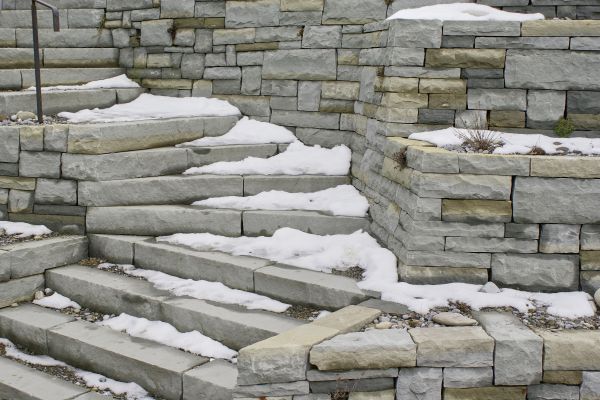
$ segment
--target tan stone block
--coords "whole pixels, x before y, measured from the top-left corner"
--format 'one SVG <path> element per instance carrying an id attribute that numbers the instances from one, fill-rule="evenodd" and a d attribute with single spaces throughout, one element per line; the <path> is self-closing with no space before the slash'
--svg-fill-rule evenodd
<path id="1" fill-rule="evenodd" d="M 337 57 L 337 61 L 338 65 L 359 65 L 359 60 L 360 50 L 356 49 L 338 49 Z"/>
<path id="2" fill-rule="evenodd" d="M 442 148 L 434 147 L 426 147 L 412 146 L 407 149 L 406 158 L 407 166 L 421 172 L 442 173 L 450 173 L 452 174 L 459 173 L 458 153 L 449 151 Z"/>
<path id="3" fill-rule="evenodd" d="M 600 178 L 600 159 L 596 157 L 568 157 L 546 156 L 531 157 L 531 176 L 548 177 L 560 177 L 583 178 Z"/>
<path id="4" fill-rule="evenodd" d="M 527 387 L 514 387 L 504 386 L 502 387 L 499 386 L 495 387 L 467 388 L 444 388 L 444 400 L 525 400 L 527 393 Z"/>
<path id="5" fill-rule="evenodd" d="M 489 123 L 489 127 L 503 127 L 524 128 L 526 124 L 526 116 L 525 112 L 519 111 L 507 111 L 493 110 L 490 112 Z"/>
<path id="6" fill-rule="evenodd" d="M 431 143 L 399 137 L 388 137 L 385 144 L 384 149 L 384 155 L 387 157 L 391 157 L 395 154 L 399 152 L 405 152 L 410 147 L 434 147 Z"/>
<path id="7" fill-rule="evenodd" d="M 20 138 L 21 150 L 41 151 L 43 150 L 44 134 L 44 127 L 28 126 L 22 126 L 19 131 Z"/>
<path id="8" fill-rule="evenodd" d="M 543 376 L 543 382 L 553 384 L 576 385 L 580 385 L 582 382 L 582 371 L 544 371 Z"/>
<path id="9" fill-rule="evenodd" d="M 575 129 L 588 130 L 596 130 L 600 129 L 600 115 L 594 114 L 569 114 L 569 118 L 570 118 L 574 125 Z"/>
<path id="10" fill-rule="evenodd" d="M 395 390 L 384 390 L 386 391 L 368 392 L 352 392 L 349 396 L 349 400 L 394 400 L 396 395 Z"/>
<path id="11" fill-rule="evenodd" d="M 440 328 L 416 328 L 408 331 L 417 345 L 417 366 L 422 367 L 482 367 L 493 366 L 494 340 L 480 327 L 444 327 Z"/>
<path id="12" fill-rule="evenodd" d="M 310 325 L 336 329 L 341 333 L 346 333 L 358 330 L 376 318 L 381 314 L 381 311 L 365 307 L 351 305 L 332 313 L 315 321 Z"/>
<path id="13" fill-rule="evenodd" d="M 154 89 L 192 89 L 192 80 L 178 79 L 143 79 L 142 83 L 144 87 Z"/>
<path id="14" fill-rule="evenodd" d="M 506 52 L 504 49 L 427 49 L 426 58 L 426 67 L 450 67 L 473 68 L 504 68 Z"/>
<path id="15" fill-rule="evenodd" d="M 578 36 L 600 36 L 600 21 L 596 20 L 537 20 L 533 21 L 527 21 L 522 24 L 522 36 Z"/>
<path id="16" fill-rule="evenodd" d="M 327 99 L 355 100 L 359 99 L 358 98 L 360 87 L 360 82 L 328 81 L 322 82 L 322 88 L 321 97 Z"/>
<path id="17" fill-rule="evenodd" d="M 600 370 L 600 331 L 576 330 L 568 330 L 555 332 L 540 329 L 535 331 L 544 341 L 544 370 L 564 370 L 568 371 L 577 370 Z"/>
<path id="18" fill-rule="evenodd" d="M 476 200 L 458 200 L 444 199 L 442 202 L 442 220 L 453 222 L 465 222 L 469 223 L 486 222 L 510 222 L 512 219 L 512 201 Z"/>
<path id="19" fill-rule="evenodd" d="M 416 123 L 418 120 L 418 109 L 398 108 L 378 107 L 374 116 L 378 120 L 387 122 L 406 123 Z"/>
<path id="20" fill-rule="evenodd" d="M 410 188 L 411 177 L 415 170 L 408 168 L 403 168 L 395 161 L 390 158 L 385 157 L 384 160 L 381 174 L 388 179 L 398 183 L 406 188 Z"/>
<path id="21" fill-rule="evenodd" d="M 465 94 L 467 89 L 466 85 L 466 81 L 461 79 L 432 79 L 424 78 L 420 79 L 419 90 L 420 93 L 452 94 Z"/>
<path id="22" fill-rule="evenodd" d="M 255 43 L 235 44 L 235 48 L 237 52 L 263 51 L 274 50 L 279 50 L 279 42 L 263 42 L 261 43 Z"/>
<path id="23" fill-rule="evenodd" d="M 474 174 L 506 175 L 529 176 L 530 172 L 530 156 L 512 155 L 480 154 L 476 153 L 459 153 L 459 165 L 461 173 Z"/>
<path id="24" fill-rule="evenodd" d="M 429 108 L 434 109 L 447 109 L 462 110 L 466 109 L 467 103 L 467 94 L 430 94 L 429 99 Z"/>
<path id="25" fill-rule="evenodd" d="M 0 188 L 21 190 L 30 191 L 35 190 L 36 184 L 36 178 L 14 177 L 0 176 Z"/>
<path id="26" fill-rule="evenodd" d="M 418 78 L 389 77 L 378 77 L 378 78 L 375 84 L 375 90 L 382 92 L 418 92 L 419 80 Z"/>
<path id="27" fill-rule="evenodd" d="M 427 94 L 411 93 L 384 93 L 381 103 L 382 106 L 387 107 L 407 109 L 411 109 L 428 108 L 428 98 Z"/>
<path id="28" fill-rule="evenodd" d="M 600 271 L 600 251 L 580 251 L 580 264 L 582 270 L 587 270 Z"/>
<path id="29" fill-rule="evenodd" d="M 324 0 L 281 0 L 281 11 L 301 12 L 304 11 L 323 11 L 323 6 Z"/>
<path id="30" fill-rule="evenodd" d="M 411 266 L 400 264 L 398 269 L 401 281 L 416 284 L 442 284 L 458 282 L 477 284 L 485 284 L 488 280 L 488 270 L 481 268 L 444 267 L 418 266 Z"/>

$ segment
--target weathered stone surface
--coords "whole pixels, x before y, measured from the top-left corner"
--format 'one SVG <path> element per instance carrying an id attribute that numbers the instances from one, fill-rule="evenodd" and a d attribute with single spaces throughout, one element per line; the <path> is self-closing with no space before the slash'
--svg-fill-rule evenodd
<path id="1" fill-rule="evenodd" d="M 410 189 L 416 194 L 421 197 L 461 199 L 509 200 L 511 191 L 511 178 L 507 176 L 481 175 L 453 174 L 434 174 L 424 173 L 414 170 L 410 178 Z"/>
<path id="2" fill-rule="evenodd" d="M 420 147 L 410 146 L 406 152 L 406 162 L 409 167 L 422 172 L 441 173 L 451 173 L 455 174 L 459 172 L 458 155 L 459 154 L 435 147 Z"/>
<path id="3" fill-rule="evenodd" d="M 493 383 L 493 368 L 489 367 L 469 368 L 456 368 L 453 367 L 449 368 L 444 368 L 444 387 L 451 388 L 463 388 L 482 387 L 491 386 Z"/>
<path id="4" fill-rule="evenodd" d="M 598 400 L 600 397 L 600 372 L 585 371 L 583 374 L 583 379 L 581 387 L 580 396 L 580 400 Z"/>
<path id="5" fill-rule="evenodd" d="M 583 225 L 581 231 L 581 238 L 580 236 L 581 248 L 583 250 L 600 250 L 600 225 Z"/>
<path id="6" fill-rule="evenodd" d="M 470 200 L 458 200 L 444 199 L 442 202 L 442 220 L 446 221 L 455 222 L 475 223 L 484 222 L 510 222 L 512 218 L 512 203 L 509 201 Z"/>
<path id="7" fill-rule="evenodd" d="M 525 111 L 527 108 L 527 91 L 519 89 L 470 89 L 468 95 L 468 104 L 470 109 L 499 110 L 516 110 Z"/>
<path id="8" fill-rule="evenodd" d="M 544 371 L 543 378 L 543 382 L 546 383 L 566 385 L 580 385 L 582 382 L 582 371 Z"/>
<path id="9" fill-rule="evenodd" d="M 541 253 L 579 253 L 580 243 L 580 234 L 581 226 L 579 225 L 551 224 L 541 224 L 541 231 L 539 249 Z"/>
<path id="10" fill-rule="evenodd" d="M 566 104 L 566 93 L 561 91 L 545 91 L 529 90 L 527 96 L 527 126 L 531 128 L 541 128 L 552 129 L 560 118 L 564 116 Z"/>
<path id="11" fill-rule="evenodd" d="M 77 203 L 77 181 L 45 179 L 38 179 L 35 194 L 35 204 L 74 205 Z"/>
<path id="12" fill-rule="evenodd" d="M 343 371 L 320 371 L 316 369 L 311 369 L 307 371 L 307 378 L 310 382 L 327 381 L 350 380 L 354 380 L 367 379 L 381 377 L 397 378 L 398 374 L 398 368 L 390 368 L 385 370 L 377 369 L 366 369 Z"/>
<path id="13" fill-rule="evenodd" d="M 498 283 L 502 286 L 507 286 L 532 290 L 552 291 L 571 290 L 576 290 L 578 285 L 579 257 L 574 255 L 548 254 L 494 254 L 492 257 L 492 277 L 493 281 Z"/>
<path id="14" fill-rule="evenodd" d="M 595 371 L 600 370 L 600 331 L 574 330 L 559 331 L 555 332 L 540 329 L 535 331 L 544 341 L 544 370 L 570 371 L 575 370 L 588 370 Z"/>
<path id="15" fill-rule="evenodd" d="M 428 49 L 426 57 L 426 67 L 449 67 L 472 68 L 503 68 L 505 60 L 505 50 L 501 49 Z"/>
<path id="16" fill-rule="evenodd" d="M 539 385 L 533 385 L 528 387 L 528 393 L 527 398 L 534 400 L 579 400 L 579 388 L 575 386 L 548 384 L 543 384 Z"/>
<path id="17" fill-rule="evenodd" d="M 516 177 L 513 198 L 513 209 L 514 221 L 518 223 L 551 223 L 574 224 L 589 224 L 600 223 L 600 216 L 597 211 L 600 207 L 600 180 L 584 179 L 550 178 Z M 573 202 L 573 198 L 577 198 L 577 202 Z"/>
<path id="18" fill-rule="evenodd" d="M 380 369 L 398 367 L 412 367 L 416 365 L 416 346 L 407 332 L 399 330 L 372 330 L 365 332 L 350 333 L 336 337 L 313 347 L 310 354 L 310 362 L 321 370 L 375 369 Z"/>
<path id="19" fill-rule="evenodd" d="M 407 48 L 440 48 L 442 39 L 442 21 L 404 20 L 395 20 L 390 23 L 388 42 L 388 46 Z"/>
<path id="20" fill-rule="evenodd" d="M 546 177 L 562 177 L 585 178 L 600 178 L 600 164 L 594 158 L 580 157 L 567 157 L 537 156 L 531 158 L 531 176 Z"/>
<path id="21" fill-rule="evenodd" d="M 141 22 L 141 46 L 171 46 L 173 39 L 170 32 L 173 26 L 173 20 L 167 19 L 146 21 Z"/>
<path id="22" fill-rule="evenodd" d="M 543 340 L 531 331 L 516 317 L 512 313 L 478 312 L 474 316 L 490 336 L 495 340 L 494 361 L 494 385 L 504 386 L 529 385 L 539 383 L 542 378 Z"/>
<path id="23" fill-rule="evenodd" d="M 396 400 L 442 400 L 442 384 L 443 376 L 441 368 L 402 368 L 399 373 L 396 389 Z"/>
<path id="24" fill-rule="evenodd" d="M 506 88 L 519 88 L 565 90 L 600 90 L 600 70 L 594 67 L 600 60 L 600 54 L 592 52 L 569 52 L 557 50 L 507 50 L 505 74 Z"/>
<path id="25" fill-rule="evenodd" d="M 90 257 L 108 260 L 115 263 L 134 265 L 134 246 L 136 242 L 143 241 L 151 238 L 147 236 L 106 235 L 101 235 L 91 234 L 89 237 L 89 247 Z"/>
<path id="26" fill-rule="evenodd" d="M 458 154 L 460 173 L 471 174 L 509 175 L 528 176 L 530 171 L 530 158 L 525 156 L 503 155 L 495 155 L 467 153 L 469 154 Z"/>
<path id="27" fill-rule="evenodd" d="M 493 365 L 494 340 L 479 327 L 450 327 L 446 328 L 416 328 L 408 331 L 417 345 L 417 365 L 431 367 L 487 367 Z"/>
<path id="28" fill-rule="evenodd" d="M 304 28 L 304 33 L 302 37 L 302 48 L 337 48 L 341 47 L 342 39 L 342 30 L 340 26 L 308 26 Z"/>
<path id="29" fill-rule="evenodd" d="M 277 396 L 278 397 L 308 394 L 310 390 L 309 383 L 305 381 L 296 381 L 298 382 L 275 383 L 256 385 L 238 386 L 234 389 L 236 397 L 241 397 L 241 396 L 253 398 L 269 396 Z"/>
<path id="30" fill-rule="evenodd" d="M 371 378 L 356 380 L 334 381 L 330 381 L 310 382 L 310 388 L 312 393 L 323 393 L 330 394 L 337 391 L 348 392 L 356 391 L 359 392 L 368 392 L 386 390 L 392 389 L 394 386 L 394 378 L 379 377 L 377 378 Z"/>
<path id="31" fill-rule="evenodd" d="M 444 389 L 444 400 L 525 400 L 527 393 L 527 387 L 502 387 L 496 386 L 494 387 L 468 388 L 459 389 L 461 388 L 448 388 Z"/>
<path id="32" fill-rule="evenodd" d="M 17 190 L 13 189 L 14 190 L 10 190 L 8 198 L 8 211 L 14 213 L 30 213 L 33 211 L 34 197 L 33 192 Z"/>
<path id="33" fill-rule="evenodd" d="M 266 52 L 263 65 L 263 79 L 291 79 L 314 80 L 336 80 L 337 75 L 337 71 L 335 50 L 326 50 L 308 49 L 306 50 L 282 50 L 274 52 Z"/>
<path id="34" fill-rule="evenodd" d="M 20 136 L 18 127 L 0 127 L 0 162 L 7 163 L 14 163 L 19 161 L 19 152 Z"/>
<path id="35" fill-rule="evenodd" d="M 61 153 L 45 152 L 20 152 L 19 173 L 21 176 L 28 177 L 60 178 L 61 157 Z"/>
<path id="36" fill-rule="evenodd" d="M 600 22 L 592 20 L 587 21 L 557 20 L 547 20 L 527 21 L 523 23 L 522 30 L 522 35 L 525 36 L 599 36 Z"/>
<path id="37" fill-rule="evenodd" d="M 0 308 L 7 307 L 16 302 L 29 301 L 32 299 L 35 292 L 43 289 L 44 285 L 44 276 L 40 274 L 41 275 L 35 275 L 19 279 L 13 279 L 4 283 L 0 283 Z"/>
<path id="38" fill-rule="evenodd" d="M 471 318 L 464 316 L 459 313 L 447 312 L 443 312 L 438 314 L 434 315 L 433 319 L 432 319 L 435 323 L 447 326 L 472 326 L 477 324 L 477 321 Z"/>
<path id="39" fill-rule="evenodd" d="M 380 21 L 385 19 L 387 10 L 386 4 L 384 0 L 327 0 L 325 4 L 323 15 L 323 22 L 326 24 L 337 24 L 341 23 L 348 24 L 364 24 L 375 21 Z"/>
<path id="40" fill-rule="evenodd" d="M 354 392 L 350 393 L 349 400 L 395 400 L 395 390 L 383 390 L 385 391 L 367 392 Z"/>
<path id="41" fill-rule="evenodd" d="M 195 0 L 162 0 L 160 6 L 161 4 L 161 18 L 179 18 L 194 17 Z"/>
<path id="42" fill-rule="evenodd" d="M 347 333 L 356 331 L 362 328 L 367 324 L 371 322 L 381 314 L 380 311 L 369 308 L 351 305 L 337 311 L 313 322 L 312 325 L 316 326 L 320 326 L 337 329 L 341 333 Z"/>
<path id="43" fill-rule="evenodd" d="M 227 28 L 255 27 L 262 26 L 277 26 L 279 23 L 279 11 L 280 1 L 276 0 L 260 0 L 251 2 L 245 1 L 231 1 L 226 4 L 226 11 L 225 24 Z"/>
<path id="44" fill-rule="evenodd" d="M 223 360 L 214 360 L 183 374 L 183 400 L 198 400 L 223 399 L 230 397 L 237 380 L 237 368 L 230 363 Z"/>

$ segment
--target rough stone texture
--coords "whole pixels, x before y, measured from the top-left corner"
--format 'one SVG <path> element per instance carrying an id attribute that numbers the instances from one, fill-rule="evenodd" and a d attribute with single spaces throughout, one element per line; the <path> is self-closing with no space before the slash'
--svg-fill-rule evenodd
<path id="1" fill-rule="evenodd" d="M 291 79 L 314 80 L 335 80 L 337 76 L 336 69 L 336 59 L 335 50 L 283 50 L 275 52 L 266 52 L 263 65 L 263 79 Z M 313 62 L 318 59 L 319 63 Z"/>
<path id="2" fill-rule="evenodd" d="M 72 205 L 77 204 L 77 181 L 45 179 L 38 179 L 35 194 L 35 204 Z"/>
<path id="3" fill-rule="evenodd" d="M 575 386 L 544 384 L 539 385 L 533 385 L 528 387 L 528 399 L 537 400 L 579 400 L 579 388 Z"/>
<path id="4" fill-rule="evenodd" d="M 510 313 L 478 312 L 474 316 L 490 336 L 495 340 L 494 361 L 494 383 L 499 386 L 529 385 L 539 383 L 542 379 L 543 342 L 541 338 L 536 335 L 522 324 L 519 319 Z"/>
<path id="5" fill-rule="evenodd" d="M 387 8 L 385 2 L 382 0 L 330 0 L 325 2 L 323 17 L 324 24 L 331 23 L 362 24 L 385 19 Z"/>
<path id="6" fill-rule="evenodd" d="M 321 370 L 375 369 L 380 369 L 398 367 L 412 367 L 416 365 L 416 347 L 408 333 L 400 330 L 373 330 L 371 331 L 341 335 L 313 347 L 310 354 L 310 362 Z"/>
<path id="7" fill-rule="evenodd" d="M 451 327 L 434 329 L 420 328 L 408 330 L 417 345 L 417 365 L 429 367 L 487 367 L 493 365 L 493 359 L 494 341 L 479 327 Z"/>
<path id="8" fill-rule="evenodd" d="M 598 400 L 600 397 L 600 372 L 595 372 L 587 371 L 583 373 L 583 379 L 581 387 L 580 396 L 580 400 Z"/>
<path id="9" fill-rule="evenodd" d="M 44 288 L 44 275 L 35 275 L 19 279 L 14 279 L 4 283 L 0 283 L 0 308 L 7 307 L 16 302 L 28 301 L 32 300 L 34 293 Z"/>
<path id="10" fill-rule="evenodd" d="M 235 386 L 237 378 L 237 369 L 234 365 L 222 360 L 215 360 L 187 372 L 183 376 L 183 400 L 209 400 L 213 399 L 218 400 L 230 398 L 232 392 Z"/>
<path id="11" fill-rule="evenodd" d="M 461 388 L 482 387 L 491 386 L 493 383 L 493 378 L 494 372 L 492 367 L 481 367 L 479 368 L 444 368 L 444 387 L 453 388 Z"/>
<path id="12" fill-rule="evenodd" d="M 580 243 L 580 235 L 581 225 L 550 224 L 541 224 L 540 246 L 539 248 L 541 253 L 579 253 Z"/>
<path id="13" fill-rule="evenodd" d="M 525 400 L 527 395 L 527 387 L 497 387 L 466 388 L 462 389 L 448 388 L 444 390 L 444 399 L 449 400 Z"/>
<path id="14" fill-rule="evenodd" d="M 442 400 L 442 384 L 443 376 L 441 368 L 405 368 L 400 370 L 397 382 L 396 391 L 396 400 Z"/>
<path id="15" fill-rule="evenodd" d="M 579 370 L 588 370 L 595 371 L 600 370 L 600 331 L 573 330 L 554 332 L 539 329 L 535 331 L 544 341 L 544 370 L 560 371 Z"/>

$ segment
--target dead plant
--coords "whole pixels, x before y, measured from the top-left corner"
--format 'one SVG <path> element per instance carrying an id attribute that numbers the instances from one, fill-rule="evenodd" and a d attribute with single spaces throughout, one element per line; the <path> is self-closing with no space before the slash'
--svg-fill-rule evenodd
<path id="1" fill-rule="evenodd" d="M 456 133 L 457 137 L 462 140 L 462 145 L 468 152 L 487 153 L 491 154 L 496 149 L 504 145 L 500 135 L 498 132 L 482 129 L 470 129 L 458 130 L 457 128 Z"/>
<path id="2" fill-rule="evenodd" d="M 396 164 L 395 169 L 400 170 L 404 169 L 405 168 L 407 164 L 406 153 L 406 148 L 403 149 L 397 152 L 392 155 L 392 160 L 396 162 Z"/>

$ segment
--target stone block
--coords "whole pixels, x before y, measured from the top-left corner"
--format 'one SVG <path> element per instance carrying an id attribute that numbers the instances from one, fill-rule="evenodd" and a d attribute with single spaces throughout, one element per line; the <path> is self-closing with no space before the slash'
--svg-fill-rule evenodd
<path id="1" fill-rule="evenodd" d="M 527 91 L 519 89 L 470 89 L 468 95 L 468 105 L 470 109 L 497 110 L 509 110 L 525 111 L 527 108 Z"/>
<path id="2" fill-rule="evenodd" d="M 466 24 L 462 21 L 445 21 L 443 28 L 444 28 L 444 35 L 482 36 L 492 36 L 496 37 L 507 36 L 520 36 L 521 30 L 521 23 L 517 21 L 476 21 Z"/>
<path id="3" fill-rule="evenodd" d="M 566 93 L 561 91 L 545 91 L 529 90 L 527 96 L 527 126 L 531 128 L 541 128 L 550 129 L 554 127 L 559 119 L 564 116 L 566 104 Z"/>
<path id="4" fill-rule="evenodd" d="M 421 197 L 460 199 L 504 200 L 508 200 L 511 192 L 511 179 L 507 176 L 483 175 L 453 174 L 438 174 L 422 173 L 415 170 L 410 178 L 410 189 L 416 194 Z"/>
<path id="5" fill-rule="evenodd" d="M 195 5 L 195 0 L 162 0 L 160 5 L 161 7 L 161 12 L 160 19 L 173 18 L 183 18 L 194 17 Z"/>
<path id="6" fill-rule="evenodd" d="M 239 386 L 235 387 L 235 394 L 236 398 L 243 396 L 242 398 L 257 398 L 269 396 L 270 399 L 276 396 L 279 398 L 292 398 L 292 396 L 308 394 L 310 390 L 309 383 L 306 381 L 300 381 L 296 382 L 274 383 L 257 385 Z"/>
<path id="7" fill-rule="evenodd" d="M 504 68 L 506 51 L 502 49 L 427 49 L 425 66 L 434 68 L 443 67 L 478 68 Z"/>
<path id="8" fill-rule="evenodd" d="M 422 21 L 424 20 L 393 20 L 390 24 L 387 46 L 406 48 L 440 48 L 442 41 L 442 22 L 434 20 Z"/>
<path id="9" fill-rule="evenodd" d="M 442 173 L 455 174 L 459 173 L 458 156 L 456 153 L 435 147 L 422 147 L 410 146 L 406 151 L 406 163 L 408 167 L 422 172 L 431 173 Z"/>
<path id="10" fill-rule="evenodd" d="M 237 378 L 237 368 L 230 363 L 223 360 L 214 360 L 189 371 L 183 374 L 183 400 L 212 400 L 225 399 L 229 398 L 236 384 Z"/>
<path id="11" fill-rule="evenodd" d="M 537 400 L 579 400 L 579 388 L 575 386 L 560 385 L 552 384 L 542 384 L 538 385 L 533 385 L 528 387 L 528 399 Z"/>
<path id="12" fill-rule="evenodd" d="M 141 24 L 141 46 L 172 46 L 173 38 L 170 31 L 173 29 L 173 20 L 167 19 L 157 20 L 143 21 Z"/>
<path id="13" fill-rule="evenodd" d="M 540 329 L 535 331 L 544 341 L 544 371 L 573 371 L 580 370 L 596 371 L 600 370 L 600 331 L 577 330 L 553 331 L 549 331 Z"/>
<path id="14" fill-rule="evenodd" d="M 21 150 L 32 151 L 44 151 L 44 127 L 30 127 L 26 126 L 20 128 L 20 144 Z"/>
<path id="15" fill-rule="evenodd" d="M 466 93 L 466 81 L 459 79 L 437 79 L 421 78 L 419 85 L 419 92 L 422 93 L 445 94 L 462 94 Z"/>
<path id="16" fill-rule="evenodd" d="M 387 6 L 384 0 L 329 0 L 325 2 L 323 14 L 323 24 L 364 24 L 376 21 L 380 21 L 386 19 Z"/>
<path id="17" fill-rule="evenodd" d="M 588 178 L 600 178 L 600 165 L 595 158 L 589 157 L 569 157 L 537 156 L 531 158 L 531 176 L 548 177 L 557 177 Z"/>
<path id="18" fill-rule="evenodd" d="M 141 236 L 109 235 L 89 235 L 89 245 L 90 257 L 94 257 L 111 261 L 115 263 L 132 265 L 134 262 L 134 247 L 135 243 L 149 239 L 150 237 Z"/>
<path id="19" fill-rule="evenodd" d="M 225 24 L 227 28 L 257 27 L 264 26 L 279 26 L 280 0 L 273 0 L 241 1 L 237 0 L 226 3 L 226 9 Z"/>
<path id="20" fill-rule="evenodd" d="M 400 263 L 398 269 L 401 280 L 413 284 L 442 284 L 459 282 L 483 285 L 488 282 L 488 270 L 481 268 L 438 267 L 433 267 L 427 266 L 423 267 L 415 266 L 408 266 Z"/>
<path id="21" fill-rule="evenodd" d="M 35 275 L 19 279 L 14 279 L 4 283 L 0 283 L 0 308 L 7 307 L 14 303 L 32 300 L 35 292 L 44 289 L 44 276 L 40 274 L 41 275 Z"/>
<path id="22" fill-rule="evenodd" d="M 538 250 L 538 240 L 530 240 L 510 238 L 461 238 L 447 237 L 446 242 L 445 251 L 458 252 L 487 253 L 536 253 Z"/>
<path id="23" fill-rule="evenodd" d="M 399 373 L 396 389 L 396 400 L 442 400 L 442 388 L 443 374 L 441 368 L 402 368 Z"/>
<path id="24" fill-rule="evenodd" d="M 0 162 L 7 163 L 15 163 L 19 161 L 20 136 L 18 127 L 0 127 Z"/>
<path id="25" fill-rule="evenodd" d="M 475 47 L 480 48 L 492 48 L 515 49 L 569 49 L 569 41 L 567 37 L 477 37 L 475 41 Z"/>
<path id="26" fill-rule="evenodd" d="M 525 400 L 527 395 L 527 387 L 500 387 L 496 386 L 494 387 L 468 388 L 461 389 L 455 388 L 448 388 L 444 389 L 444 399 L 449 400 Z"/>
<path id="27" fill-rule="evenodd" d="M 13 189 L 9 191 L 8 202 L 8 211 L 14 213 L 29 213 L 33 212 L 33 208 L 34 200 L 33 192 L 28 191 L 24 191 Z"/>
<path id="28" fill-rule="evenodd" d="M 540 229 L 539 225 L 535 224 L 523 224 L 507 223 L 505 226 L 505 237 L 515 238 L 522 239 L 530 239 L 535 240 L 539 238 L 540 233 Z"/>
<path id="29" fill-rule="evenodd" d="M 337 48 L 341 47 L 342 41 L 342 30 L 341 26 L 306 26 L 302 38 L 302 48 Z"/>
<path id="30" fill-rule="evenodd" d="M 540 249 L 540 253 L 579 253 L 580 243 L 580 237 L 581 225 L 550 224 L 541 224 Z"/>
<path id="31" fill-rule="evenodd" d="M 263 65 L 263 79 L 288 79 L 311 80 L 336 80 L 337 76 L 337 70 L 335 50 L 326 50 L 308 49 L 306 50 L 283 50 L 272 52 L 266 52 Z"/>
<path id="32" fill-rule="evenodd" d="M 395 390 L 382 390 L 384 391 L 364 392 L 353 392 L 349 394 L 349 400 L 395 400 Z"/>
<path id="33" fill-rule="evenodd" d="M 407 332 L 400 330 L 373 330 L 365 332 L 350 333 L 338 336 L 313 347 L 310 353 L 310 362 L 321 370 L 382 369 L 400 367 L 414 367 L 416 363 L 416 346 Z"/>
<path id="34" fill-rule="evenodd" d="M 492 280 L 500 285 L 528 290 L 549 291 L 569 291 L 576 290 L 578 286 L 579 257 L 575 255 L 545 254 L 494 254 L 492 258 Z"/>
<path id="35" fill-rule="evenodd" d="M 530 172 L 530 158 L 523 156 L 500 155 L 480 154 L 470 154 L 458 154 L 460 172 L 468 174 L 512 175 L 521 176 L 528 176 Z"/>
<path id="36" fill-rule="evenodd" d="M 489 127 L 500 127 L 507 128 L 505 127 L 518 128 L 524 128 L 526 124 L 526 119 L 525 112 L 519 111 L 513 111 L 491 110 L 489 118 Z"/>
<path id="37" fill-rule="evenodd" d="M 26 177 L 59 178 L 60 176 L 61 160 L 61 153 L 43 152 L 21 152 L 19 167 L 19 175 Z"/>
<path id="38" fill-rule="evenodd" d="M 527 21 L 522 24 L 522 35 L 526 36 L 600 36 L 600 21 L 596 21 L 592 20 L 588 21 L 564 20 L 555 20 L 543 20 Z"/>
<path id="39" fill-rule="evenodd" d="M 510 222 L 512 219 L 512 203 L 508 201 L 474 200 L 458 200 L 444 199 L 442 202 L 442 221 L 471 223 L 494 222 Z"/>
<path id="40" fill-rule="evenodd" d="M 493 368 L 489 367 L 467 368 L 460 368 L 450 367 L 443 370 L 444 375 L 443 379 L 444 387 L 451 388 L 461 388 L 484 387 L 493 385 Z"/>
<path id="41" fill-rule="evenodd" d="M 600 372 L 585 371 L 583 374 L 583 378 L 580 393 L 580 400 L 596 400 L 600 398 Z M 573 398 L 577 398 L 576 396 Z"/>
<path id="42" fill-rule="evenodd" d="M 582 227 L 580 240 L 581 244 L 581 250 L 600 250 L 600 225 L 583 225 Z"/>
<path id="43" fill-rule="evenodd" d="M 77 204 L 77 181 L 46 179 L 38 179 L 38 180 L 35 192 L 35 204 L 72 205 Z"/>
<path id="44" fill-rule="evenodd" d="M 493 365 L 494 340 L 486 334 L 481 327 L 445 327 L 443 328 L 416 328 L 408 331 L 417 345 L 417 366 L 422 367 L 488 367 Z"/>

